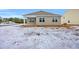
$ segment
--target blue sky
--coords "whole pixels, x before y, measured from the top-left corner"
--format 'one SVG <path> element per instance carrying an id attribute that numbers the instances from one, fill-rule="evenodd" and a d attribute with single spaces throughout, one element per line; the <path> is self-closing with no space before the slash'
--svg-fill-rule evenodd
<path id="1" fill-rule="evenodd" d="M 16 17 L 23 18 L 23 16 L 21 15 L 26 14 L 38 11 L 44 11 L 57 14 L 63 15 L 66 10 L 64 9 L 0 9 L 0 16 L 5 18 L 6 17 Z"/>

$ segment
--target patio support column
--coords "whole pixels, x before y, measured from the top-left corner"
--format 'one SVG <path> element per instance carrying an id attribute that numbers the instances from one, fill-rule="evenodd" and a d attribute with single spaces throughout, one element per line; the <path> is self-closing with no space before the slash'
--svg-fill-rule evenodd
<path id="1" fill-rule="evenodd" d="M 25 21 L 27 19 L 24 19 L 23 23 L 24 22 L 24 26 L 26 22 Z"/>

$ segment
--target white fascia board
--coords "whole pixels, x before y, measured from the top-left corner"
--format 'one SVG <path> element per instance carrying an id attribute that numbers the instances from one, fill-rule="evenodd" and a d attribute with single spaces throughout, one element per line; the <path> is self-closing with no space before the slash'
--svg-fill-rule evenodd
<path id="1" fill-rule="evenodd" d="M 24 16 L 27 17 L 36 17 L 36 15 L 26 15 L 28 16 Z"/>
<path id="2" fill-rule="evenodd" d="M 37 17 L 44 16 L 42 17 L 49 16 L 59 16 L 57 15 L 28 15 L 24 16 L 25 18 L 30 17 Z"/>

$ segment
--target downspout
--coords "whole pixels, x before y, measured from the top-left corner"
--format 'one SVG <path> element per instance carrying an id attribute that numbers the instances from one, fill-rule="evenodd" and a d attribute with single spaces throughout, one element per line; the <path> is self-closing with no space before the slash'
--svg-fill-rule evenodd
<path id="1" fill-rule="evenodd" d="M 27 24 L 26 23 L 26 18 L 24 14 L 23 17 L 24 18 L 23 21 L 23 25 Z"/>
<path id="2" fill-rule="evenodd" d="M 26 19 L 25 19 L 23 20 L 24 26 L 26 24 L 26 20 L 25 22 Z"/>

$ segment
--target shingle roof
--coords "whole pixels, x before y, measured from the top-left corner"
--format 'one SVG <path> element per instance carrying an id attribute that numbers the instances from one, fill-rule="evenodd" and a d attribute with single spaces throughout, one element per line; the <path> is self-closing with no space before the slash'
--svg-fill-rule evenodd
<path id="1" fill-rule="evenodd" d="M 55 15 L 60 16 L 62 15 L 56 14 L 55 14 L 43 11 L 39 11 L 37 12 L 30 13 L 28 14 L 24 14 L 27 15 Z"/>

